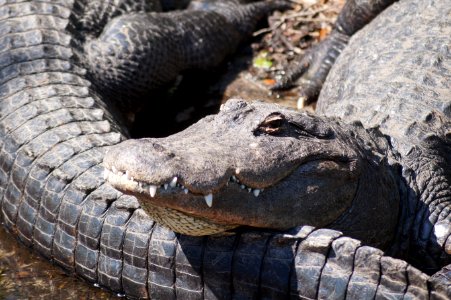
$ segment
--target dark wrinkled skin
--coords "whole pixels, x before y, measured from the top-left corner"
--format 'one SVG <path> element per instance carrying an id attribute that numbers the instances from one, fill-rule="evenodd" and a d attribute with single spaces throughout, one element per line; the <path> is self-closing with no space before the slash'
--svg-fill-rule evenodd
<path id="1" fill-rule="evenodd" d="M 81 61 L 86 67 L 103 95 L 114 100 L 121 109 L 133 112 L 139 109 L 146 95 L 159 88 L 168 87 L 185 70 L 203 70 L 216 67 L 234 52 L 243 41 L 250 37 L 258 22 L 271 11 L 289 8 L 288 3 L 283 1 L 265 1 L 242 5 L 238 0 L 216 1 L 199 0 L 194 2 L 185 10 L 172 11 L 164 14 L 160 13 L 136 12 L 113 18 L 96 37 L 85 36 Z"/>

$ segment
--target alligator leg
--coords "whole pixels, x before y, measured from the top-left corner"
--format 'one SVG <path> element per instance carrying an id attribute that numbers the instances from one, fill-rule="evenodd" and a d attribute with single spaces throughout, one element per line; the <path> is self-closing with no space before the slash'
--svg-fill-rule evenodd
<path id="1" fill-rule="evenodd" d="M 149 91 L 163 86 L 173 81 L 183 71 L 190 69 L 208 69 L 218 65 L 229 55 L 235 51 L 239 43 L 249 36 L 254 29 L 258 21 L 273 10 L 289 8 L 288 3 L 284 1 L 263 1 L 246 4 L 240 4 L 236 1 L 210 1 L 196 9 L 163 13 L 133 13 L 114 18 L 107 24 L 99 36 L 88 41 L 84 47 L 84 52 L 87 62 L 86 66 L 103 95 L 115 99 L 122 108 L 129 109 L 138 105 Z"/>
<path id="2" fill-rule="evenodd" d="M 324 82 L 330 69 L 341 52 L 348 42 L 350 37 L 356 32 L 362 28 L 387 7 L 396 0 L 349 0 L 345 4 L 337 19 L 333 30 L 327 38 L 307 51 L 304 55 L 297 58 L 289 65 L 283 78 L 272 87 L 273 90 L 285 89 L 294 85 L 296 80 L 300 87 L 300 101 L 304 102 L 313 101 L 317 98 Z"/>

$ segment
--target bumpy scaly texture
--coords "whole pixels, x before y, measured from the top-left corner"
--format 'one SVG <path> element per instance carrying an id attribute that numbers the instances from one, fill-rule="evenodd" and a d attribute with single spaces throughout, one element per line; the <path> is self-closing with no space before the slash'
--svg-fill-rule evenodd
<path id="1" fill-rule="evenodd" d="M 134 13 L 118 17 L 109 22 L 100 35 L 87 41 L 84 47 L 83 57 L 81 61 L 85 63 L 95 83 L 104 96 L 115 99 L 123 109 L 133 110 L 143 99 L 147 92 L 171 83 L 183 71 L 190 69 L 207 69 L 219 65 L 224 59 L 235 51 L 239 43 L 250 36 L 257 22 L 274 9 L 282 9 L 288 7 L 284 1 L 260 2 L 244 5 L 240 4 L 236 1 L 215 1 L 199 10 L 194 9 L 164 13 Z"/>
<path id="2" fill-rule="evenodd" d="M 244 225 L 263 228 L 286 229 L 302 224 L 339 229 L 373 246 L 384 247 L 392 241 L 399 207 L 399 196 L 395 173 L 389 169 L 386 156 L 391 152 L 385 140 L 369 134 L 361 127 L 345 125 L 337 120 L 320 118 L 274 105 L 230 99 L 217 115 L 205 118 L 183 131 L 163 139 L 129 140 L 111 149 L 104 161 L 106 167 L 113 171 L 107 173 L 109 182 L 121 190 L 136 195 L 146 211 L 158 221 L 163 221 L 162 213 L 167 209 L 166 225 L 177 232 L 194 235 L 203 235 L 209 230 L 225 231 L 228 226 Z M 209 224 L 204 221 L 223 226 L 208 229 Z M 198 224 L 186 220 L 199 219 Z"/>
<path id="3" fill-rule="evenodd" d="M 154 211 L 153 206 L 168 208 L 167 226 L 180 233 L 205 235 L 208 220 L 215 225 L 214 230 L 221 230 L 221 225 L 241 225 L 264 228 L 285 229 L 301 224 L 338 229 L 368 244 L 380 247 L 399 257 L 408 257 L 432 273 L 450 262 L 451 224 L 449 213 L 451 207 L 450 138 L 450 54 L 447 42 L 451 32 L 448 7 L 444 3 L 425 0 L 420 3 L 403 2 L 388 9 L 354 37 L 328 80 L 319 103 L 319 110 L 330 117 L 338 117 L 352 124 L 347 126 L 336 120 L 296 113 L 276 106 L 229 101 L 218 115 L 205 118 L 184 131 L 163 139 L 128 141 L 113 148 L 105 160 L 107 167 L 117 169 L 109 180 L 116 187 L 137 197 L 147 211 L 161 222 L 161 209 Z M 169 189 L 165 187 L 174 177 L 184 188 Z M 199 218 L 199 224 L 188 223 L 185 219 Z M 423 25 L 413 29 L 410 25 L 418 22 Z M 377 127 L 365 133 L 361 123 L 367 128 Z M 380 42 L 388 37 L 391 42 Z"/>
<path id="4" fill-rule="evenodd" d="M 450 262 L 451 231 L 449 210 L 451 206 L 450 143 L 450 58 L 448 42 L 451 28 L 449 17 L 450 8 L 444 3 L 425 0 L 420 3 L 404 1 L 388 9 L 354 37 L 327 82 L 319 103 L 320 111 L 330 117 L 340 117 L 351 124 L 347 126 L 333 119 L 291 112 L 275 106 L 230 101 L 219 114 L 205 118 L 184 131 L 163 139 L 149 139 L 125 142 L 112 150 L 105 160 L 107 167 L 114 171 L 109 180 L 123 191 L 136 195 L 145 208 L 156 205 L 178 211 L 191 218 L 207 219 L 216 224 L 239 225 L 281 229 L 300 224 L 337 228 L 370 244 L 389 239 L 385 245 L 377 244 L 398 257 L 405 257 L 431 274 Z M 175 178 L 183 187 L 165 188 Z M 172 223 L 168 225 L 178 231 L 183 224 Z M 183 219 L 175 213 L 170 220 Z M 190 227 L 185 232 L 191 234 L 194 229 Z M 334 197 L 328 198 L 331 191 L 335 192 Z M 389 36 L 391 42 L 382 42 Z"/>
<path id="5" fill-rule="evenodd" d="M 292 61 L 287 67 L 284 75 L 272 89 L 284 89 L 296 83 L 299 87 L 300 96 L 298 106 L 302 107 L 306 101 L 311 101 L 316 100 L 320 92 L 322 86 L 332 66 L 348 42 L 351 36 L 370 22 L 386 8 L 396 0 L 348 0 L 344 5 L 338 16 L 331 33 L 327 36 L 325 40 L 306 51 L 304 55 L 299 56 Z"/>
<path id="6" fill-rule="evenodd" d="M 451 218 L 450 214 L 451 202 L 451 52 L 450 44 L 451 28 L 451 7 L 442 1 L 405 1 L 395 4 L 387 9 L 361 31 L 354 36 L 332 69 L 326 81 L 318 103 L 318 112 L 328 116 L 337 116 L 349 122 L 359 120 L 368 128 L 377 126 L 384 134 L 388 135 L 393 146 L 402 158 L 402 174 L 408 187 L 406 192 L 408 200 L 404 205 L 401 225 L 399 234 L 405 248 L 411 243 L 426 257 L 445 251 L 451 254 Z"/>
<path id="7" fill-rule="evenodd" d="M 443 291 L 443 274 L 430 278 L 404 262 L 383 256 L 379 250 L 363 246 L 333 230 L 313 230 L 310 226 L 279 234 L 245 231 L 234 236 L 195 238 L 175 234 L 157 225 L 140 209 L 136 199 L 121 194 L 104 182 L 100 165 L 107 147 L 124 139 L 126 129 L 120 126 L 118 115 L 92 82 L 80 61 L 82 57 L 77 22 L 86 10 L 82 1 L 63 0 L 48 2 L 3 1 L 0 5 L 0 196 L 1 220 L 24 243 L 72 273 L 85 279 L 131 297 L 169 299 L 177 297 L 184 299 L 248 297 L 259 298 L 316 297 L 333 294 L 342 297 L 359 298 L 362 294 L 384 296 L 427 296 L 429 292 L 446 295 Z"/>

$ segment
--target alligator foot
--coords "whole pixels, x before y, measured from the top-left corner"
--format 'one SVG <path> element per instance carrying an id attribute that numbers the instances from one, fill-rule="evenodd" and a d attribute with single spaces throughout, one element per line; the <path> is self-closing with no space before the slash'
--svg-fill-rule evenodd
<path id="1" fill-rule="evenodd" d="M 309 50 L 303 55 L 294 60 L 288 68 L 283 78 L 274 85 L 271 90 L 279 90 L 289 88 L 295 85 L 300 85 L 300 93 L 298 103 L 298 108 L 302 108 L 304 104 L 315 101 L 318 96 L 320 91 L 329 71 L 336 59 L 347 44 L 349 36 L 334 30 L 326 39 Z"/>
<path id="2" fill-rule="evenodd" d="M 279 90 L 291 87 L 296 83 L 300 86 L 300 96 L 298 102 L 298 108 L 302 108 L 305 104 L 316 101 L 323 84 L 325 81 L 330 69 L 341 52 L 348 42 L 349 38 L 356 32 L 362 28 L 388 6 L 394 2 L 394 0 L 372 0 L 366 1 L 348 0 L 344 6 L 335 22 L 334 29 L 327 38 L 308 51 L 301 57 L 295 60 L 288 68 L 285 75 L 276 85 L 272 87 L 272 90 Z"/>

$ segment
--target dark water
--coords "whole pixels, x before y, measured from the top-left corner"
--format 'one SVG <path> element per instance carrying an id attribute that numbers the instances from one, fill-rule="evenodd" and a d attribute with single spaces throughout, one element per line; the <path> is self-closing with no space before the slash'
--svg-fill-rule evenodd
<path id="1" fill-rule="evenodd" d="M 0 299 L 121 299 L 114 294 L 96 287 L 81 280 L 67 274 L 61 269 L 33 252 L 18 241 L 0 225 Z"/>

